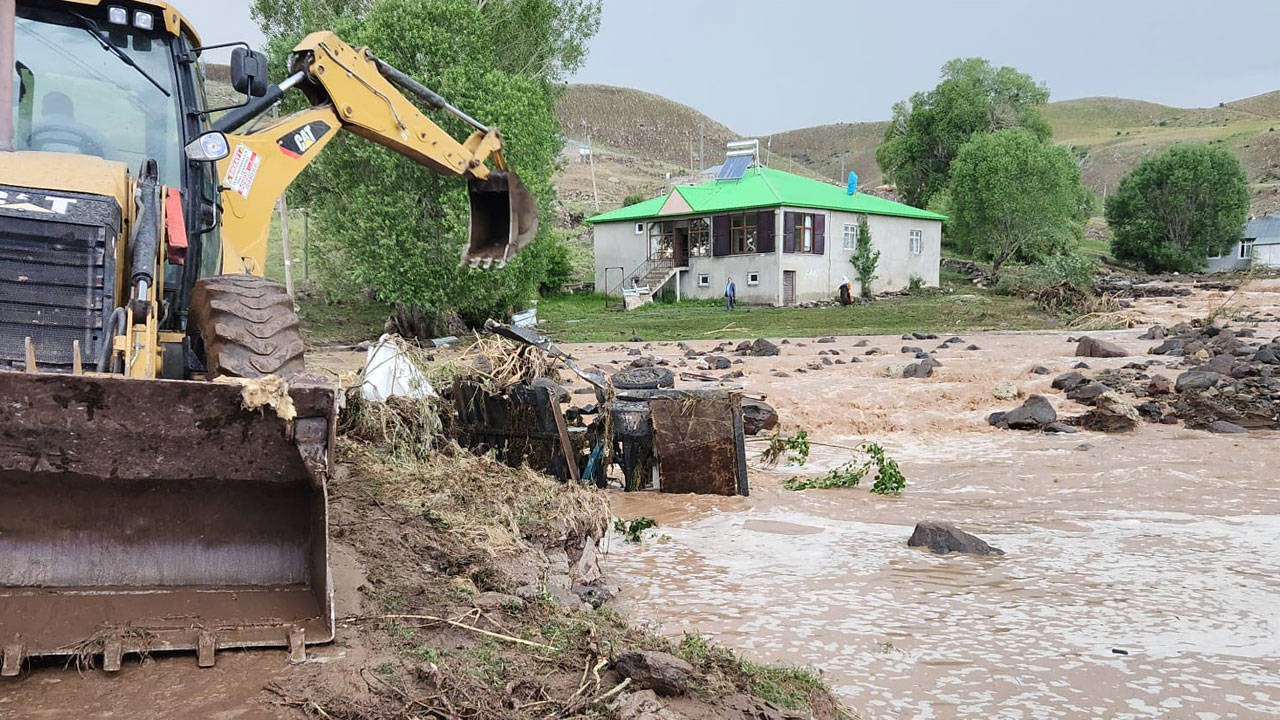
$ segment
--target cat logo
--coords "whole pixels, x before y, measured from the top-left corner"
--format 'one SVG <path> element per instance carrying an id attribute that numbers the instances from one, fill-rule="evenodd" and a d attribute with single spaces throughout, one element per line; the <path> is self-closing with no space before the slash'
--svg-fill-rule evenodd
<path id="1" fill-rule="evenodd" d="M 322 121 L 314 121 L 278 139 L 277 143 L 283 153 L 292 158 L 298 159 L 319 142 L 330 131 L 330 126 Z"/>
<path id="2" fill-rule="evenodd" d="M 0 209 L 66 215 L 70 205 L 76 203 L 76 199 L 51 196 L 45 196 L 35 195 L 23 192 L 15 193 L 0 190 Z"/>

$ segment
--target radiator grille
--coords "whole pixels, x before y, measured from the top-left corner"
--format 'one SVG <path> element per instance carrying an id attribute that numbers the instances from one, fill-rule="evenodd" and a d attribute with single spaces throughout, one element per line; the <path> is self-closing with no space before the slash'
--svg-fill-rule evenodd
<path id="1" fill-rule="evenodd" d="M 53 206 L 76 210 L 64 213 L 32 211 L 29 207 L 41 207 L 42 196 L 26 197 L 25 210 L 0 207 L 0 369 L 25 369 L 25 338 L 32 338 L 39 371 L 68 372 L 72 367 L 73 341 L 79 340 L 84 367 L 92 369 L 104 339 L 104 326 L 114 306 L 114 267 L 117 220 L 111 223 L 110 213 L 103 214 L 105 198 L 81 197 L 77 203 Z"/>

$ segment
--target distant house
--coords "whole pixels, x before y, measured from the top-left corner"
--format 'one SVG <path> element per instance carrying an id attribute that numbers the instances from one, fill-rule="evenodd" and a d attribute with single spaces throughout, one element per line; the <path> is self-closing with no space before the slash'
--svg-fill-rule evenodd
<path id="1" fill-rule="evenodd" d="M 727 277 L 734 278 L 739 302 L 784 305 L 835 298 L 844 275 L 851 279 L 855 295 L 859 290 L 849 258 L 858 245 L 858 218 L 866 216 L 873 244 L 881 253 L 873 292 L 906 289 L 914 276 L 930 287 L 939 283 L 941 223 L 945 216 L 779 170 L 741 164 L 736 180 L 727 160 L 718 180 L 691 186 L 677 186 L 667 194 L 585 220 L 594 226 L 595 290 L 614 294 L 632 285 L 674 289 L 677 298 L 722 298 Z"/>
<path id="2" fill-rule="evenodd" d="M 1280 268 L 1280 215 L 1269 214 L 1249 219 L 1243 229 L 1239 242 L 1228 252 L 1221 255 L 1209 257 L 1207 263 L 1209 273 L 1242 270 L 1246 270 L 1252 267 Z"/>

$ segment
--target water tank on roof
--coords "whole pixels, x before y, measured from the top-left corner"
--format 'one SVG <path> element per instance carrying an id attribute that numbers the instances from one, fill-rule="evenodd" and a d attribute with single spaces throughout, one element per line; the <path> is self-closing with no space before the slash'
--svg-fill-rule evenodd
<path id="1" fill-rule="evenodd" d="M 856 193 L 858 184 L 858 177 L 856 172 L 850 170 L 848 177 L 848 185 L 847 192 L 850 196 Z"/>

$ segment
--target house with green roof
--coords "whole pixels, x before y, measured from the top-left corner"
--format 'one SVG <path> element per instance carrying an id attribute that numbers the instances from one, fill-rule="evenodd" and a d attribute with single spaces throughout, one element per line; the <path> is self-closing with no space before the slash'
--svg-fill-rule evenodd
<path id="1" fill-rule="evenodd" d="M 754 166 L 739 170 L 736 178 L 719 179 L 699 185 L 676 186 L 667 194 L 586 219 L 593 227 L 595 258 L 595 287 L 598 292 L 616 294 L 629 287 L 673 290 L 678 298 L 720 298 L 730 277 L 734 280 L 739 302 L 775 305 L 789 305 L 837 298 L 840 285 L 848 280 L 855 296 L 860 290 L 849 260 L 859 243 L 858 220 L 866 216 L 873 246 L 881 252 L 873 292 L 902 290 L 917 276 L 929 287 L 939 283 L 941 223 L 945 216 L 839 186 L 766 167 Z"/>

